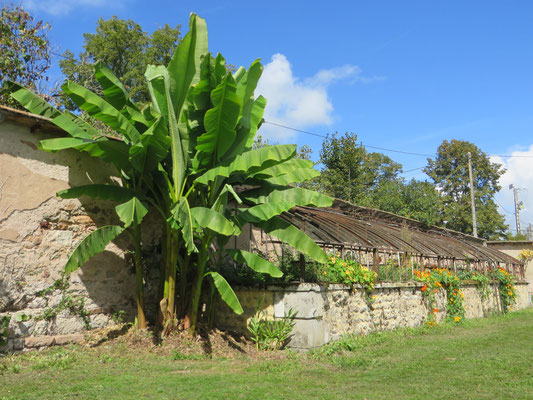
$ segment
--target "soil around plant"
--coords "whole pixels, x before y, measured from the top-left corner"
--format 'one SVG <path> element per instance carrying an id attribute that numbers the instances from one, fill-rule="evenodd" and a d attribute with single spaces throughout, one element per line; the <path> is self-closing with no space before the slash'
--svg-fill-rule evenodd
<path id="1" fill-rule="evenodd" d="M 204 326 L 199 326 L 199 333 L 193 336 L 184 330 L 176 330 L 166 337 L 162 337 L 151 329 L 139 330 L 129 324 L 120 324 L 114 326 L 88 331 L 83 345 L 89 347 L 97 349 L 103 346 L 107 347 L 121 344 L 136 351 L 143 351 L 156 354 L 161 356 L 178 357 L 185 359 L 241 359 L 245 358 L 258 359 L 286 359 L 286 351 L 265 351 L 256 349 L 256 344 L 240 333 L 224 331 L 217 329 L 209 329 Z"/>

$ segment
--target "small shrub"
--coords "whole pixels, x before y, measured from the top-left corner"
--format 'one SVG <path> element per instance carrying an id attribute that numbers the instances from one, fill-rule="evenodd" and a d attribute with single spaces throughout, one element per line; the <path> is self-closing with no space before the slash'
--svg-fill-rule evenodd
<path id="1" fill-rule="evenodd" d="M 249 320 L 248 329 L 251 334 L 251 340 L 255 343 L 257 348 L 263 350 L 277 350 L 283 348 L 291 336 L 295 323 L 297 312 L 291 308 L 288 312 L 284 313 L 284 317 L 280 319 L 268 320 L 265 311 L 259 311 L 260 304 L 258 304 L 257 310 L 253 317 Z"/>

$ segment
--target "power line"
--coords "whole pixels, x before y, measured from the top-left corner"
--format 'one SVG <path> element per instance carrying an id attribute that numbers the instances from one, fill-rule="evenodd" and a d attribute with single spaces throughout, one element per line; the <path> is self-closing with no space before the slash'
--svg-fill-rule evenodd
<path id="1" fill-rule="evenodd" d="M 322 138 L 327 138 L 327 136 L 320 134 L 299 129 L 287 126 L 287 125 L 280 124 L 269 121 L 264 120 L 264 124 L 265 123 L 279 127 L 297 132 Z M 403 154 L 421 156 L 434 158 L 436 156 L 434 155 L 420 153 L 417 153 L 404 151 L 379 147 L 364 144 L 364 147 L 385 151 Z M 533 158 L 533 156 L 523 155 L 500 155 L 494 154 L 496 155 L 489 155 L 494 157 L 511 158 Z"/>
<path id="2" fill-rule="evenodd" d="M 514 215 L 514 213 L 509 211 L 505 208 L 503 206 L 494 196 L 494 199 L 499 206 L 507 213 L 511 215 Z"/>
<path id="3" fill-rule="evenodd" d="M 295 128 L 290 127 L 285 125 L 275 123 L 265 120 L 264 122 L 268 124 L 284 128 L 290 130 L 310 135 L 323 138 L 327 138 L 327 136 Z M 385 151 L 399 153 L 404 154 L 421 156 L 428 157 L 433 157 L 433 155 L 417 153 L 403 151 L 372 146 L 364 144 L 364 147 Z"/>
<path id="4" fill-rule="evenodd" d="M 426 167 L 427 166 L 423 166 L 421 167 L 415 168 L 405 171 L 401 172 L 405 174 L 406 173 L 422 169 Z"/>
<path id="5" fill-rule="evenodd" d="M 323 138 L 327 138 L 327 136 L 298 129 L 283 125 L 275 123 L 268 121 L 265 120 L 264 123 L 265 123 L 276 126 L 302 133 L 314 136 Z"/>

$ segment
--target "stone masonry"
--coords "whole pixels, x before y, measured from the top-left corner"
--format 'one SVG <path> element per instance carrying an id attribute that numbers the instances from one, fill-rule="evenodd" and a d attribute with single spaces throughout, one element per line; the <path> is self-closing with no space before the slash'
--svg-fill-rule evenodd
<path id="1" fill-rule="evenodd" d="M 292 285 L 271 287 L 266 290 L 240 288 L 236 290 L 244 310 L 244 314 L 236 315 L 226 306 L 221 303 L 217 316 L 217 326 L 247 334 L 247 323 L 256 311 L 258 306 L 271 318 L 281 318 L 291 308 L 298 312 L 292 338 L 288 346 L 297 349 L 306 349 L 316 347 L 338 339 L 347 334 L 367 334 L 374 331 L 391 330 L 399 328 L 420 326 L 426 321 L 430 311 L 428 303 L 420 290 L 423 285 L 414 281 L 404 283 L 377 283 L 372 294 L 373 298 L 371 302 L 366 299 L 366 294 L 361 287 L 351 287 L 341 284 L 326 285 L 306 283 Z M 491 295 L 486 299 L 482 298 L 476 285 L 466 283 L 462 288 L 464 295 L 465 318 L 478 318 L 501 312 L 501 304 L 497 285 L 491 284 Z M 518 310 L 529 306 L 527 291 L 527 282 L 518 282 L 516 286 L 518 297 L 514 309 Z M 445 293 L 441 290 L 436 296 L 437 322 L 444 321 L 447 301 Z"/>

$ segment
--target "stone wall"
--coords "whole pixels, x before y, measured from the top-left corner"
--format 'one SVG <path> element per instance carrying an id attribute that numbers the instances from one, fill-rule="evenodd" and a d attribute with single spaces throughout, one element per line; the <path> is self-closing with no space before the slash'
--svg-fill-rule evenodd
<path id="1" fill-rule="evenodd" d="M 306 283 L 281 287 L 271 287 L 266 290 L 239 288 L 236 291 L 245 312 L 240 315 L 233 314 L 225 305 L 221 304 L 217 313 L 217 325 L 223 328 L 236 330 L 247 335 L 247 321 L 254 315 L 259 303 L 259 309 L 265 311 L 268 317 L 280 318 L 291 308 L 298 311 L 295 328 L 289 346 L 298 349 L 306 349 L 316 347 L 341 338 L 345 333 L 366 334 L 374 331 L 389 330 L 404 327 L 417 327 L 425 322 L 430 311 L 428 303 L 420 290 L 423 284 L 412 282 L 405 283 L 386 283 L 376 284 L 372 302 L 368 302 L 362 287 L 352 290 L 349 286 L 340 284 L 324 285 Z M 463 285 L 465 314 L 465 318 L 478 318 L 501 312 L 501 303 L 497 285 L 491 285 L 492 293 L 487 299 L 483 299 L 474 283 Z M 514 309 L 518 310 L 529 306 L 527 291 L 527 282 L 516 283 L 518 298 Z M 436 296 L 437 322 L 441 322 L 445 317 L 447 297 L 442 289 Z"/>
<path id="2" fill-rule="evenodd" d="M 39 140 L 52 138 L 51 134 L 31 132 L 29 128 L 6 121 L 0 124 L 0 317 L 11 316 L 8 332 L 9 342 L 0 351 L 18 350 L 24 345 L 23 337 L 41 335 L 64 335 L 85 331 L 85 324 L 80 315 L 64 310 L 54 317 L 46 319 L 40 318 L 61 302 L 63 294 L 62 290 L 52 290 L 47 297 L 39 297 L 39 292 L 49 287 L 61 277 L 63 267 L 70 253 L 88 233 L 100 226 L 115 222 L 114 204 L 88 200 L 62 200 L 55 195 L 58 190 L 89 183 L 105 183 L 113 181 L 113 168 L 87 155 L 74 151 L 63 151 L 56 153 L 48 153 L 38 149 Z M 111 323 L 112 314 L 123 310 L 124 318 L 133 318 L 135 310 L 134 293 L 135 281 L 133 265 L 125 255 L 130 245 L 120 236 L 106 251 L 94 257 L 80 270 L 71 275 L 68 296 L 72 299 L 84 299 L 84 305 L 91 327 L 103 327 Z"/>
<path id="3" fill-rule="evenodd" d="M 533 250 L 533 241 L 490 241 L 486 243 L 490 247 L 507 254 L 513 257 L 517 258 L 522 250 Z M 528 289 L 530 297 L 533 297 L 533 260 L 527 261 L 524 266 L 525 270 L 525 278 L 529 283 L 529 289 Z"/>

